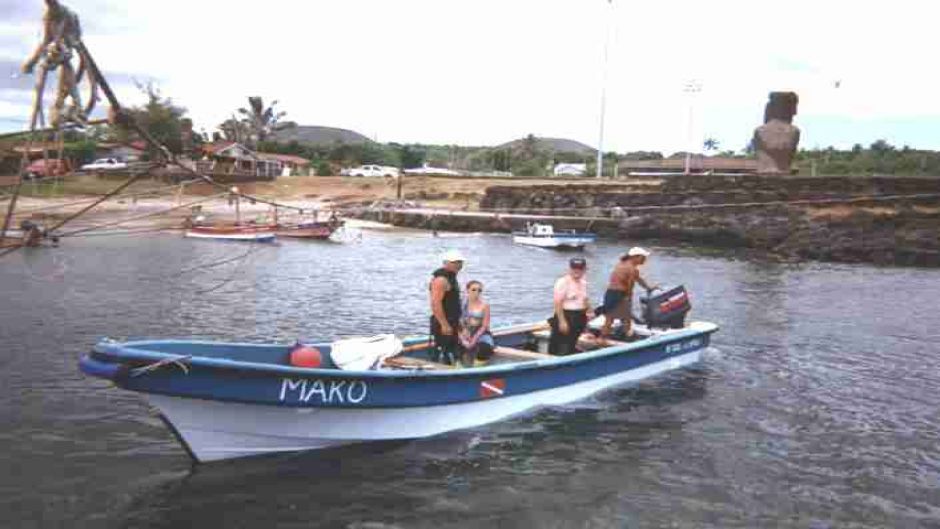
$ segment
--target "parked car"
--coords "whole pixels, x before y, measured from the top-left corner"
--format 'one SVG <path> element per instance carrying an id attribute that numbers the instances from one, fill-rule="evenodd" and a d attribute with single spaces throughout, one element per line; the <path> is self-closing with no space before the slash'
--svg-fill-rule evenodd
<path id="1" fill-rule="evenodd" d="M 398 168 L 386 166 L 370 165 L 363 165 L 355 168 L 344 169 L 341 173 L 341 175 L 359 177 L 399 177 L 399 172 Z"/>
<path id="2" fill-rule="evenodd" d="M 97 159 L 93 163 L 82 165 L 81 170 L 86 171 L 97 171 L 120 170 L 127 169 L 127 165 L 126 163 L 115 158 L 105 158 L 101 159 Z"/>
<path id="3" fill-rule="evenodd" d="M 53 176 L 60 176 L 71 172 L 71 165 L 67 160 L 59 159 L 38 159 L 31 162 L 26 169 L 26 178 L 31 179 Z"/>

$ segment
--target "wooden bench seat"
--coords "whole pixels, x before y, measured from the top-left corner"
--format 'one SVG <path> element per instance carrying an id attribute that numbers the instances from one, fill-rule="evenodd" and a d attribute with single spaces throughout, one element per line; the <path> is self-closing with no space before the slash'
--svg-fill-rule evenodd
<path id="1" fill-rule="evenodd" d="M 422 359 L 404 356 L 397 356 L 385 359 L 384 364 L 389 367 L 403 369 L 427 369 L 431 370 L 448 369 L 453 369 L 453 366 Z"/>
<path id="2" fill-rule="evenodd" d="M 600 348 L 598 341 L 591 333 L 584 333 L 579 338 L 578 345 L 583 348 Z M 532 333 L 533 336 L 540 339 L 547 340 L 550 338 L 550 330 L 539 330 Z M 605 347 L 624 345 L 629 342 L 625 342 L 607 338 Z"/>
<path id="3" fill-rule="evenodd" d="M 500 357 L 521 360 L 535 360 L 549 358 L 553 358 L 553 355 L 542 353 L 506 347 L 498 346 L 494 348 L 494 355 Z"/>

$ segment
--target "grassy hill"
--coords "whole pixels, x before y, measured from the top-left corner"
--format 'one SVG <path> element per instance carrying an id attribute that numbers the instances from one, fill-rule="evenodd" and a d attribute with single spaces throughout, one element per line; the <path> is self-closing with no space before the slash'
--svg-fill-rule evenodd
<path id="1" fill-rule="evenodd" d="M 535 150 L 544 151 L 566 153 L 591 154 L 596 153 L 596 149 L 578 141 L 564 138 L 558 138 L 536 137 Z M 517 150 L 523 148 L 526 138 L 520 138 L 500 145 L 496 148 Z"/>
<path id="2" fill-rule="evenodd" d="M 330 146 L 338 143 L 353 144 L 364 144 L 373 142 L 369 138 L 355 131 L 339 128 L 320 126 L 311 126 L 295 125 L 276 132 L 268 139 L 272 141 L 287 143 L 294 141 L 302 145 L 313 146 Z"/>

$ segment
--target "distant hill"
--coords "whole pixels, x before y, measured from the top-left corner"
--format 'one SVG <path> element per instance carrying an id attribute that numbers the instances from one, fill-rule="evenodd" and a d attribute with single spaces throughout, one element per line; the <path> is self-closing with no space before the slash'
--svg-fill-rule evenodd
<path id="1" fill-rule="evenodd" d="M 571 139 L 538 137 L 536 148 L 540 150 L 559 152 L 566 152 L 584 154 L 596 153 L 596 149 L 583 143 Z M 497 147 L 501 149 L 521 149 L 524 143 L 525 137 L 502 144 Z"/>
<path id="2" fill-rule="evenodd" d="M 310 126 L 296 125 L 273 133 L 269 138 L 272 141 L 287 143 L 295 141 L 302 145 L 315 146 L 326 146 L 338 143 L 354 144 L 373 143 L 369 138 L 355 131 L 339 128 L 320 126 Z"/>

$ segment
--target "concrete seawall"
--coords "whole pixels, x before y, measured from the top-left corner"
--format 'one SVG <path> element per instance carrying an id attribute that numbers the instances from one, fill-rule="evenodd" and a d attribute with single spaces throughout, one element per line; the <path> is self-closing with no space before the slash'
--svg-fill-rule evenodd
<path id="1" fill-rule="evenodd" d="M 742 176 L 724 177 L 696 176 L 664 179 L 658 185 L 574 184 L 515 186 L 500 185 L 488 187 L 477 212 L 424 209 L 361 209 L 356 216 L 400 226 L 436 230 L 509 232 L 535 219 L 550 222 L 558 228 L 589 229 L 604 237 L 635 240 L 649 238 L 680 240 L 704 245 L 753 248 L 787 260 L 813 259 L 830 261 L 933 266 L 940 266 L 940 178 L 849 177 L 831 178 L 766 178 Z"/>

